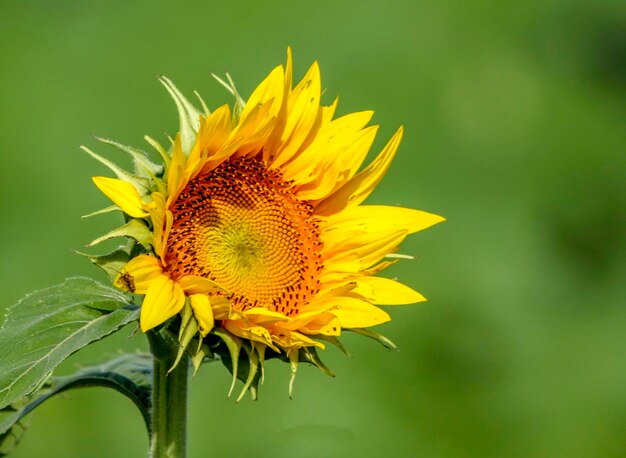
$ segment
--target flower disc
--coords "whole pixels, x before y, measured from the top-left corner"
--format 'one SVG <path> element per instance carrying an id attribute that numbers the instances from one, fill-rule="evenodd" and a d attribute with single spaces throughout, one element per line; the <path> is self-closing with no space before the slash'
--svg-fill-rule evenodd
<path id="1" fill-rule="evenodd" d="M 312 206 L 296 197 L 292 184 L 284 180 L 279 170 L 267 170 L 264 162 L 257 158 L 240 158 L 226 161 L 210 172 L 191 179 L 172 205 L 173 222 L 169 237 L 169 244 L 165 265 L 172 279 L 193 275 L 210 279 L 232 292 L 231 304 L 235 310 L 244 311 L 251 308 L 260 307 L 289 316 L 293 314 L 319 290 L 319 273 L 322 268 L 319 230 L 312 213 Z"/>

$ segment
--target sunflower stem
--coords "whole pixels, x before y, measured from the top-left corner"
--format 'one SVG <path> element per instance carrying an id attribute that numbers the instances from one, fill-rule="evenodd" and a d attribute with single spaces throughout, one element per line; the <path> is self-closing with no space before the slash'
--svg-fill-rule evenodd
<path id="1" fill-rule="evenodd" d="M 151 331 L 148 335 L 151 351 L 154 357 L 150 443 L 150 458 L 186 458 L 187 422 L 187 394 L 189 375 L 189 357 L 185 354 L 174 369 L 170 370 L 175 362 L 178 350 L 176 343 L 160 334 Z"/>

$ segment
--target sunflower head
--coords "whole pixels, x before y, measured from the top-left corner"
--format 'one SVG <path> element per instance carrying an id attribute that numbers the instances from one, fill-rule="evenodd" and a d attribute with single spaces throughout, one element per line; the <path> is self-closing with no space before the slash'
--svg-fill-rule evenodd
<path id="1" fill-rule="evenodd" d="M 375 138 L 378 126 L 368 126 L 373 113 L 367 110 L 335 118 L 336 100 L 330 105 L 321 104 L 321 82 L 318 64 L 314 62 L 300 83 L 292 84 L 291 52 L 285 65 L 274 68 L 244 103 L 231 80 L 216 79 L 230 91 L 236 102 L 210 111 L 200 98 L 201 111 L 191 104 L 167 77 L 159 78 L 176 103 L 180 119 L 179 133 L 165 146 L 145 137 L 161 158 L 157 165 L 143 151 L 105 139 L 98 139 L 127 153 L 133 160 L 134 170 L 129 173 L 85 147 L 86 151 L 113 171 L 117 178 L 93 177 L 95 184 L 115 204 L 101 211 L 121 210 L 126 223 L 91 243 L 125 236 L 127 243 L 108 255 L 90 257 L 110 275 L 118 288 L 142 297 L 140 325 L 144 332 L 163 330 L 177 334 L 181 350 L 190 353 L 196 369 L 203 359 L 217 353 L 233 373 L 233 387 L 238 375 L 244 382 L 243 395 L 249 388 L 254 397 L 266 358 L 275 357 L 290 362 L 294 376 L 299 361 L 311 363 L 330 374 L 316 353 L 330 343 L 343 348 L 338 338 L 346 330 L 370 336 L 391 347 L 390 341 L 369 328 L 390 320 L 388 313 L 378 306 L 416 303 L 426 299 L 419 293 L 395 280 L 377 274 L 403 257 L 394 253 L 406 236 L 445 220 L 437 215 L 407 208 L 362 204 L 387 171 L 403 136 L 401 127 L 369 165 L 361 167 Z"/>

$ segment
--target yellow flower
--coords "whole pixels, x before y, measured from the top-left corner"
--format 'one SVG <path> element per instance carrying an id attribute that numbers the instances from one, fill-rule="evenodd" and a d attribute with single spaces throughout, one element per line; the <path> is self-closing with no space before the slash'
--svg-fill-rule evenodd
<path id="1" fill-rule="evenodd" d="M 368 124 L 374 112 L 366 111 L 334 117 L 337 101 L 328 106 L 320 105 L 321 85 L 319 67 L 315 61 L 301 81 L 292 88 L 292 65 L 289 51 L 286 66 L 278 66 L 263 80 L 244 104 L 232 83 L 224 83 L 237 99 L 233 110 L 226 104 L 213 111 L 198 112 L 166 77 L 161 80 L 177 103 L 182 126 L 169 151 L 148 138 L 163 158 L 163 168 L 152 163 L 135 149 L 114 144 L 134 156 L 136 167 L 135 175 L 123 171 L 91 152 L 96 158 L 113 168 L 118 178 L 93 177 L 96 185 L 126 215 L 128 223 L 109 236 L 128 236 L 140 242 L 142 254 L 132 255 L 114 280 L 119 288 L 144 296 L 139 324 L 145 333 L 188 308 L 182 324 L 192 322 L 203 337 L 214 331 L 243 339 L 261 360 L 266 346 L 297 363 L 299 349 L 324 346 L 322 342 L 340 335 L 343 329 L 368 328 L 390 320 L 389 314 L 377 305 L 399 305 L 425 301 L 423 296 L 404 284 L 376 275 L 399 259 L 393 254 L 406 236 L 445 220 L 434 214 L 406 208 L 362 204 L 387 171 L 403 136 L 401 127 L 373 161 L 359 172 L 379 128 Z"/>

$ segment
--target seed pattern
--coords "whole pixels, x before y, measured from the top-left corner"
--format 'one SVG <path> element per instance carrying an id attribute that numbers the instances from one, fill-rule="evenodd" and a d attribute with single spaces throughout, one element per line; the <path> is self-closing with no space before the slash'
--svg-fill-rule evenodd
<path id="1" fill-rule="evenodd" d="M 166 264 L 171 277 L 175 279 L 185 275 L 198 275 L 213 280 L 233 293 L 231 300 L 234 309 L 242 311 L 258 306 L 292 316 L 318 292 L 320 284 L 318 279 L 323 268 L 320 252 L 322 245 L 317 224 L 312 215 L 313 207 L 295 196 L 292 183 L 284 181 L 279 170 L 268 170 L 264 162 L 257 158 L 240 158 L 227 161 L 212 171 L 191 179 L 172 206 L 173 224 L 169 237 Z"/>

